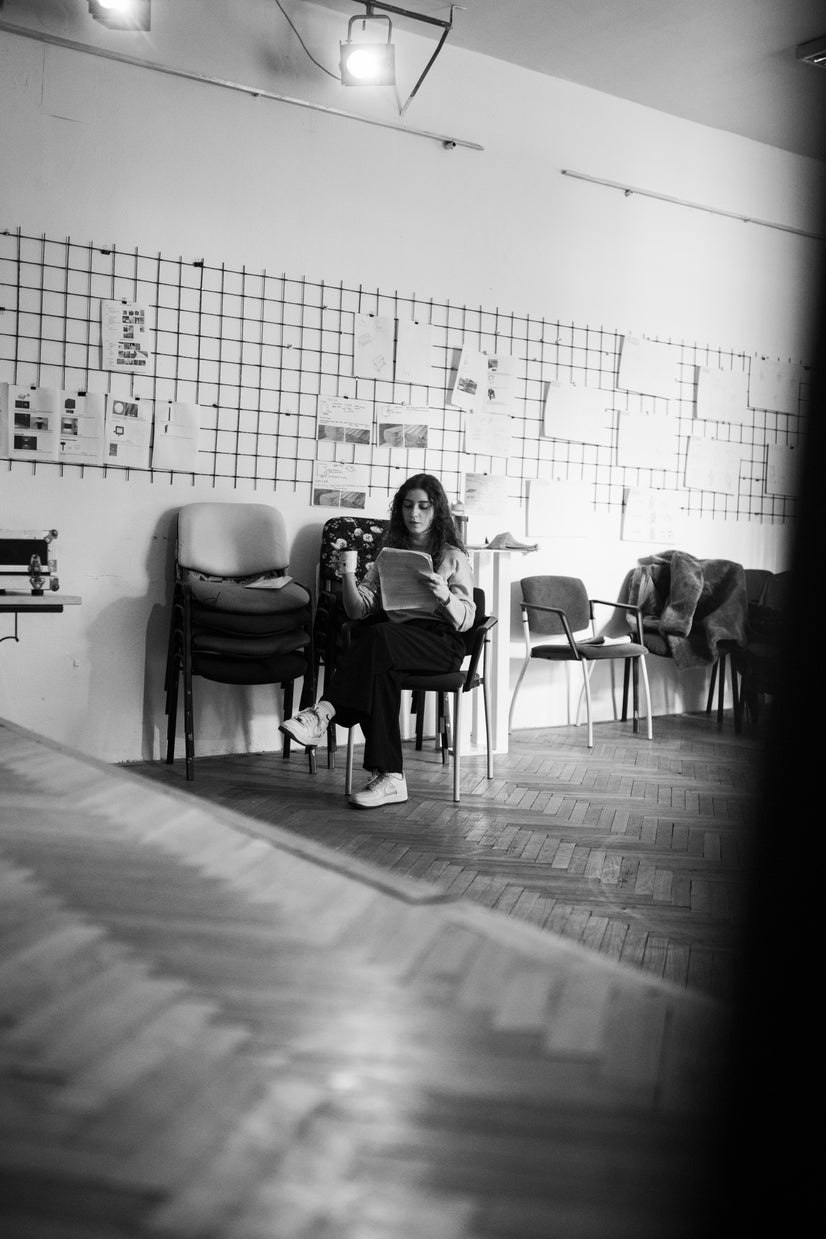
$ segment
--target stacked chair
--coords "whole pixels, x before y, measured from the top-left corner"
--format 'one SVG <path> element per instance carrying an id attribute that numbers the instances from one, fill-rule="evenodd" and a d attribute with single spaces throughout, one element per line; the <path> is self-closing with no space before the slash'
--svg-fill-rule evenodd
<path id="1" fill-rule="evenodd" d="M 186 767 L 186 779 L 194 779 L 194 739 L 193 680 L 198 677 L 223 684 L 281 686 L 283 718 L 293 714 L 295 682 L 303 680 L 300 707 L 311 704 L 315 694 L 311 591 L 288 576 L 289 557 L 283 516 L 274 508 L 261 504 L 227 503 L 193 503 L 178 511 L 173 591 L 165 677 L 167 728 L 167 764 L 174 761 L 179 690 L 182 679 Z M 289 757 L 290 738 L 282 738 L 282 757 Z M 315 773 L 315 750 L 309 750 L 310 772 Z"/>

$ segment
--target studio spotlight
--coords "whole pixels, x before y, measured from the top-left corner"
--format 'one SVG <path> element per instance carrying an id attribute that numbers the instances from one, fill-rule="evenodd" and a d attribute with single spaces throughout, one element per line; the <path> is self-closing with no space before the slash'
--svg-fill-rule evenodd
<path id="1" fill-rule="evenodd" d="M 395 85 L 395 59 L 394 48 L 391 42 L 392 26 L 389 16 L 371 14 L 351 18 L 348 24 L 347 41 L 340 44 L 340 71 L 342 84 L 346 86 Z M 362 35 L 366 33 L 367 22 L 387 22 L 387 41 L 353 40 L 353 26 L 355 22 L 361 23 Z"/>
<path id="2" fill-rule="evenodd" d="M 146 31 L 150 29 L 151 19 L 151 0 L 88 0 L 89 13 L 93 18 L 109 28 L 121 30 L 137 30 Z"/>

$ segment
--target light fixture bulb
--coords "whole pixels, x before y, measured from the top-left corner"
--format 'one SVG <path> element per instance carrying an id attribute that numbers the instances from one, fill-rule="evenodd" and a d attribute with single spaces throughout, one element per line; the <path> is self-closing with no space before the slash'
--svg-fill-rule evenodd
<path id="1" fill-rule="evenodd" d="M 350 74 L 361 81 L 368 81 L 375 80 L 383 65 L 383 46 L 357 46 L 346 55 L 346 65 Z"/>
<path id="2" fill-rule="evenodd" d="M 151 26 L 151 0 L 88 0 L 89 14 L 97 21 L 111 29 L 128 30 L 149 30 Z"/>

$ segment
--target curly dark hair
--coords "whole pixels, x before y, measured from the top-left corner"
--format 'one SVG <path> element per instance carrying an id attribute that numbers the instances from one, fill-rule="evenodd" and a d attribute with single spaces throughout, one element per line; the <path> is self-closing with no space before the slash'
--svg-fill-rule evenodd
<path id="1" fill-rule="evenodd" d="M 441 483 L 434 475 L 421 473 L 408 478 L 400 487 L 391 502 L 389 524 L 382 546 L 406 549 L 410 547 L 409 535 L 404 523 L 402 507 L 405 498 L 411 490 L 418 489 L 425 491 L 433 507 L 433 520 L 429 529 L 430 553 L 435 567 L 440 563 L 446 546 L 453 546 L 462 551 L 466 550 L 455 526 L 447 496 Z"/>

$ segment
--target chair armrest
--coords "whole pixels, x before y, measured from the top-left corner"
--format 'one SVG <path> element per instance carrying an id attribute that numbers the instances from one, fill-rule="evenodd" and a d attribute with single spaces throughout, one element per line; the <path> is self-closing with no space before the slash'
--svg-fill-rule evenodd
<path id="1" fill-rule="evenodd" d="M 330 667 L 334 664 L 338 638 L 342 627 L 342 618 L 346 618 L 340 594 L 323 589 L 319 594 L 316 604 L 312 627 L 313 631 L 314 648 Z"/>
<path id="2" fill-rule="evenodd" d="M 360 619 L 353 619 L 345 618 L 340 627 L 340 632 L 344 648 L 348 649 L 352 643 L 353 635 L 360 625 L 364 622 L 364 618 Z"/>
<path id="3" fill-rule="evenodd" d="M 577 650 L 576 642 L 566 613 L 563 609 L 542 604 L 528 603 L 522 601 L 520 604 L 522 610 L 523 618 L 527 620 L 527 610 L 532 610 L 546 612 L 556 614 L 560 619 L 564 628 L 564 632 L 574 656 L 579 660 L 580 656 Z"/>
<path id="4" fill-rule="evenodd" d="M 475 628 L 469 654 L 470 659 L 466 674 L 466 687 L 470 687 L 477 672 L 478 664 L 484 648 L 490 639 L 489 635 L 491 630 L 499 622 L 496 617 L 488 616 Z"/>
<path id="5" fill-rule="evenodd" d="M 594 598 L 588 601 L 593 605 L 603 605 L 619 609 L 641 613 L 641 607 L 636 604 L 624 603 L 613 600 L 603 600 Z"/>
<path id="6" fill-rule="evenodd" d="M 543 604 L 533 603 L 529 603 L 522 601 L 520 605 L 523 612 L 527 610 L 534 610 L 554 613 L 560 616 L 566 616 L 563 609 Z"/>
<path id="7" fill-rule="evenodd" d="M 316 600 L 315 610 L 316 618 L 320 616 L 335 616 L 341 607 L 340 599 L 335 594 L 328 591 L 320 591 Z"/>

